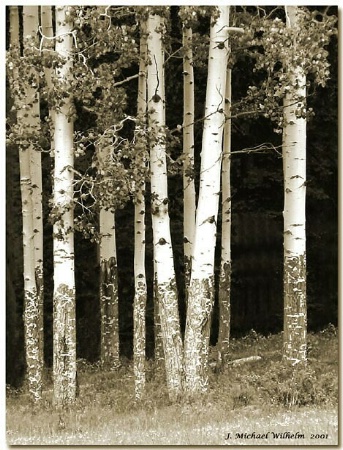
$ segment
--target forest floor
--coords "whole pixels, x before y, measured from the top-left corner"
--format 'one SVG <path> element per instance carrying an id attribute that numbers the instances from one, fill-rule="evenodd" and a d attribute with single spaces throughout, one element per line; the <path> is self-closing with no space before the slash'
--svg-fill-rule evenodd
<path id="1" fill-rule="evenodd" d="M 210 445 L 338 445 L 338 386 L 339 376 L 337 331 L 332 325 L 321 332 L 308 335 L 309 353 L 307 366 L 301 368 L 285 366 L 281 359 L 282 334 L 265 337 L 252 331 L 245 337 L 231 340 L 231 360 L 259 355 L 261 359 L 237 365 L 232 364 L 220 371 L 210 370 L 210 388 L 208 393 L 195 401 L 182 401 L 176 404 L 169 404 L 162 372 L 155 369 L 153 362 L 148 362 L 146 397 L 139 404 L 135 403 L 132 361 L 125 360 L 119 370 L 111 372 L 102 371 L 97 365 L 92 365 L 83 360 L 79 361 L 80 396 L 72 407 L 62 413 L 52 406 L 52 392 L 51 377 L 47 377 L 42 405 L 33 408 L 26 393 L 7 388 L 7 444 L 12 445 Z"/>

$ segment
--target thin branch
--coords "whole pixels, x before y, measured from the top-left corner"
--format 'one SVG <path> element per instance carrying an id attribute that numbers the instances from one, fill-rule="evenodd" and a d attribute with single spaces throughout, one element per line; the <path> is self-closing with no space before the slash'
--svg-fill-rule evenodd
<path id="1" fill-rule="evenodd" d="M 263 143 L 254 147 L 246 148 L 241 150 L 233 151 L 230 152 L 230 155 L 236 154 L 240 154 L 261 153 L 266 153 L 266 152 L 271 150 L 276 152 L 281 158 L 283 156 L 282 155 L 280 151 L 278 151 L 278 149 L 282 149 L 282 145 L 275 146 L 271 143 Z"/>
<path id="2" fill-rule="evenodd" d="M 130 81 L 139 77 L 139 74 L 135 74 L 135 75 L 130 76 L 123 80 L 119 82 L 114 83 L 112 86 L 112 87 L 116 87 L 126 83 Z"/>

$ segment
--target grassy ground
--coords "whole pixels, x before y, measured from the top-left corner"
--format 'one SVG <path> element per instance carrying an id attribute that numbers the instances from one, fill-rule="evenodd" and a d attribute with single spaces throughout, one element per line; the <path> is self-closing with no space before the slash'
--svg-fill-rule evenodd
<path id="1" fill-rule="evenodd" d="M 338 339 L 335 328 L 330 327 L 323 332 L 309 335 L 310 353 L 308 367 L 300 369 L 288 368 L 281 363 L 280 353 L 282 338 L 280 334 L 267 337 L 260 336 L 253 332 L 241 339 L 231 341 L 232 359 L 255 355 L 262 356 L 261 360 L 227 368 L 219 373 L 210 372 L 210 390 L 206 395 L 191 403 L 186 401 L 175 404 L 169 404 L 162 374 L 155 371 L 152 363 L 148 363 L 147 396 L 138 406 L 133 399 L 134 383 L 131 361 L 123 361 L 123 366 L 116 372 L 103 372 L 81 360 L 79 366 L 80 396 L 73 407 L 62 413 L 55 410 L 51 403 L 51 381 L 47 380 L 43 404 L 33 409 L 25 393 L 8 390 L 7 401 L 7 440 L 10 445 L 218 445 L 332 445 L 338 444 Z"/>

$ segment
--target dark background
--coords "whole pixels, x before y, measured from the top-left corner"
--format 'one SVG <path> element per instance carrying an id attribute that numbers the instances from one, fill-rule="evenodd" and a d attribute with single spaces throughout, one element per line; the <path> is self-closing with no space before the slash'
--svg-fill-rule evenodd
<path id="1" fill-rule="evenodd" d="M 282 159 L 276 152 L 263 154 L 234 154 L 232 158 L 232 336 L 239 336 L 252 329 L 264 334 L 280 332 L 283 325 L 283 190 Z M 337 40 L 334 36 L 328 49 L 331 75 L 325 88 L 318 87 L 315 94 L 308 99 L 308 105 L 314 109 L 316 115 L 307 124 L 307 173 L 308 181 L 306 210 L 307 218 L 307 267 L 308 329 L 315 332 L 331 322 L 337 326 L 338 316 L 338 145 Z M 7 145 L 6 150 L 6 318 L 7 325 L 6 344 L 7 383 L 19 386 L 24 372 L 23 311 L 23 290 L 22 233 L 18 151 L 14 145 Z M 100 326 L 98 294 L 99 278 L 96 244 L 90 243 L 76 231 L 75 243 L 77 325 L 77 356 L 93 362 L 99 358 Z M 118 263 L 121 354 L 132 357 L 133 250 L 133 206 L 130 201 L 123 209 L 119 209 L 116 214 Z M 49 211 L 48 203 L 51 193 L 50 173 L 52 161 L 45 152 L 42 156 L 43 168 L 45 315 L 45 359 L 48 366 L 52 365 L 52 305 L 53 283 L 52 250 L 52 228 L 48 220 Z M 183 257 L 182 226 L 182 174 L 173 174 L 169 181 L 170 209 L 174 255 L 180 302 L 181 324 L 185 321 L 182 261 Z M 273 132 L 273 125 L 266 119 L 233 120 L 232 150 L 236 151 L 266 142 L 280 145 L 281 137 Z M 182 110 L 182 60 L 170 60 L 166 69 L 167 121 L 171 130 L 179 123 Z M 147 212 L 146 266 L 149 285 L 147 312 L 147 354 L 153 356 L 152 251 L 152 235 L 150 217 Z M 233 101 L 243 96 L 251 61 L 237 61 L 232 73 L 233 89 Z M 200 118 L 205 105 L 206 68 L 195 70 L 196 84 L 196 116 Z M 128 114 L 135 114 L 136 86 L 135 81 L 128 91 L 127 108 Z M 215 345 L 218 329 L 218 306 L 216 301 L 213 317 L 211 342 Z M 196 127 L 196 166 L 200 163 L 201 124 Z M 173 7 L 171 36 L 180 36 L 176 19 L 177 7 Z M 216 277 L 218 278 L 220 258 L 220 217 L 216 257 Z M 170 152 L 175 158 L 181 154 L 181 148 L 176 146 Z M 81 114 L 75 127 L 87 122 Z M 137 67 L 127 69 L 127 75 L 137 73 Z M 13 103 L 7 94 L 7 112 Z M 91 158 L 91 149 L 84 159 Z M 335 7 L 331 13 L 338 13 Z"/>

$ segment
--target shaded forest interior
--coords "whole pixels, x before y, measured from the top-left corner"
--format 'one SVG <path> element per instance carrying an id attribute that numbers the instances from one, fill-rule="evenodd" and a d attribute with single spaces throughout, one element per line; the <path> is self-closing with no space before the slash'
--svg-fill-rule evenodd
<path id="1" fill-rule="evenodd" d="M 247 152 L 232 154 L 232 284 L 231 293 L 232 315 L 232 336 L 238 336 L 253 328 L 260 333 L 267 334 L 282 331 L 283 317 L 282 277 L 283 254 L 283 191 L 282 158 L 277 152 L 260 154 Z M 337 161 L 338 156 L 337 75 L 337 40 L 332 38 L 329 54 L 331 78 L 324 89 L 320 87 L 309 95 L 308 102 L 317 115 L 308 122 L 307 205 L 308 327 L 312 332 L 330 323 L 337 324 L 338 258 L 338 184 Z M 7 345 L 6 349 L 7 383 L 18 385 L 24 372 L 23 311 L 23 270 L 21 204 L 18 153 L 16 147 L 9 145 L 6 149 L 6 296 Z M 98 360 L 100 342 L 99 271 L 96 245 L 76 231 L 75 244 L 77 324 L 77 356 L 93 362 Z M 118 260 L 120 337 L 121 355 L 131 358 L 133 328 L 132 305 L 134 293 L 133 274 L 133 239 L 134 233 L 133 206 L 130 202 L 116 213 L 116 229 Z M 52 226 L 49 222 L 49 200 L 51 196 L 51 177 L 52 161 L 48 153 L 42 153 L 43 178 L 45 313 L 45 359 L 48 366 L 52 365 L 52 305 L 53 289 Z M 182 225 L 182 185 L 180 172 L 172 171 L 169 178 L 170 213 L 181 322 L 183 329 L 185 320 Z M 253 120 L 233 120 L 232 153 L 251 148 L 264 142 L 280 145 L 280 136 L 273 132 L 273 126 L 268 120 L 262 118 Z M 182 75 L 182 63 L 177 59 L 169 59 L 166 73 L 167 123 L 171 130 L 181 121 Z M 154 336 L 152 286 L 153 279 L 151 221 L 150 211 L 146 210 L 147 232 L 146 265 L 148 281 L 147 330 L 147 356 L 153 356 Z M 232 70 L 233 97 L 239 99 L 250 81 L 250 61 L 239 61 Z M 201 117 L 204 107 L 206 69 L 199 69 L 196 75 L 196 114 Z M 127 91 L 127 114 L 135 114 L 137 89 L 134 83 Z M 76 169 L 80 171 L 89 166 L 94 149 L 90 146 L 85 155 L 76 160 Z M 200 165 L 201 123 L 196 129 L 195 140 L 196 168 Z M 212 322 L 211 344 L 216 344 L 218 329 L 217 303 L 216 302 Z M 76 121 L 76 130 L 90 126 L 93 117 L 84 113 Z M 178 157 L 182 149 L 177 147 L 170 149 L 171 158 Z M 137 66 L 124 70 L 126 76 L 137 74 Z M 180 38 L 176 20 L 170 32 Z M 218 278 L 220 255 L 218 250 L 216 261 L 216 273 Z M 7 111 L 11 109 L 12 99 L 7 96 Z M 219 226 L 217 241 L 217 251 L 221 246 Z M 178 15 L 175 6 L 171 15 Z"/>

